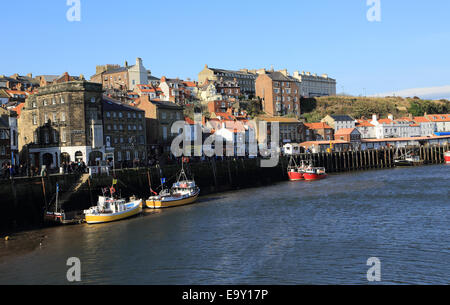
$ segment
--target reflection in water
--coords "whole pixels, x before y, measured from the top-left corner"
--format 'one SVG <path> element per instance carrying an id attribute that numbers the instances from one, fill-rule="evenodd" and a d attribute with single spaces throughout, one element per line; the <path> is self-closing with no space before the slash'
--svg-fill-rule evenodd
<path id="1" fill-rule="evenodd" d="M 164 211 L 146 211 L 143 215 L 126 221 L 92 226 L 86 225 L 54 228 L 35 232 L 33 236 L 42 236 L 42 244 L 37 246 L 33 239 L 20 236 L 6 246 L 0 244 L 0 284 L 12 283 L 66 284 L 66 260 L 70 257 L 79 257 L 82 263 L 82 284 L 251 284 L 366 284 L 367 258 L 375 256 L 381 258 L 383 283 L 410 283 L 414 284 L 435 283 L 448 284 L 449 264 L 450 255 L 448 166 L 427 167 L 363 172 L 330 176 L 327 180 L 315 182 L 287 182 L 272 186 L 203 197 L 198 204 Z"/>

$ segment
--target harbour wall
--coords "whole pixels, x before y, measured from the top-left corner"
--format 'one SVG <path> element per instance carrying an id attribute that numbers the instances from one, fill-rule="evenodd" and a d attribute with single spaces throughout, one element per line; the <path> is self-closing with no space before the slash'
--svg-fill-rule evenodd
<path id="1" fill-rule="evenodd" d="M 88 179 L 83 180 L 81 175 L 51 175 L 47 177 L 19 178 L 7 180 L 0 180 L 0 233 L 13 230 L 38 228 L 43 226 L 43 217 L 47 207 L 54 201 L 56 192 L 56 184 L 59 184 L 62 201 L 62 208 L 67 212 L 84 210 L 95 204 L 98 196 L 102 193 L 103 188 L 111 186 L 113 175 L 105 175 L 93 176 Z M 202 195 L 251 187 L 263 186 L 287 180 L 287 166 L 289 161 L 289 157 L 282 157 L 276 167 L 268 168 L 260 167 L 260 159 L 241 159 L 213 160 L 185 165 L 188 176 L 193 176 L 202 191 Z M 374 150 L 308 154 L 303 154 L 296 157 L 297 161 L 313 159 L 315 166 L 325 167 L 329 173 L 389 168 L 394 167 L 395 148 Z M 166 178 L 168 183 L 173 183 L 179 170 L 179 166 L 173 165 L 160 168 L 156 167 L 118 170 L 114 171 L 114 175 L 118 181 L 116 191 L 125 198 L 134 195 L 139 198 L 147 198 L 151 195 L 149 181 L 153 190 L 159 190 L 161 178 Z M 425 164 L 439 164 L 444 163 L 444 153 L 448 150 L 448 146 L 422 146 L 416 148 Z M 399 149 L 399 153 L 406 153 L 406 148 Z"/>

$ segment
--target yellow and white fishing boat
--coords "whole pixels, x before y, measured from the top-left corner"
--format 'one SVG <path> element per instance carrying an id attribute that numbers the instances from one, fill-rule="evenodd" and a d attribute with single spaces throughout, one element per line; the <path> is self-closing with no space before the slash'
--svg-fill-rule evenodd
<path id="1" fill-rule="evenodd" d="M 200 193 L 200 188 L 196 185 L 195 181 L 187 179 L 183 167 L 176 183 L 174 184 L 170 190 L 165 189 L 158 195 L 150 197 L 146 202 L 147 208 L 152 209 L 159 209 L 176 207 L 195 203 L 197 200 Z"/>
<path id="2" fill-rule="evenodd" d="M 137 215 L 141 213 L 143 204 L 142 200 L 136 200 L 132 197 L 128 203 L 123 199 L 115 199 L 111 197 L 99 196 L 98 205 L 84 211 L 85 219 L 88 224 L 95 224 L 104 223 L 122 220 Z"/>

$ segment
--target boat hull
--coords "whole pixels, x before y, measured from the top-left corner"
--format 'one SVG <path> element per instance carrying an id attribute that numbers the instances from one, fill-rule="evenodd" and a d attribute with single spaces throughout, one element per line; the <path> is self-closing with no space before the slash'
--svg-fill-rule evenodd
<path id="1" fill-rule="evenodd" d="M 445 162 L 446 164 L 450 164 L 450 151 L 448 151 L 447 153 L 446 151 L 444 158 L 445 158 Z"/>
<path id="2" fill-rule="evenodd" d="M 192 204 L 196 202 L 198 198 L 199 194 L 199 192 L 196 193 L 196 194 L 190 197 L 181 199 L 179 200 L 172 200 L 168 201 L 162 200 L 147 200 L 146 203 L 147 208 L 152 209 L 160 209 L 177 207 Z"/>
<path id="3" fill-rule="evenodd" d="M 304 180 L 304 175 L 303 173 L 295 172 L 288 172 L 289 180 L 292 181 L 299 181 Z"/>
<path id="4" fill-rule="evenodd" d="M 419 166 L 423 165 L 423 161 L 414 162 L 414 161 L 396 160 L 395 162 L 394 160 L 395 166 L 400 167 L 406 167 Z"/>
<path id="5" fill-rule="evenodd" d="M 317 174 L 309 173 L 305 173 L 303 176 L 306 181 L 312 181 L 321 180 L 327 178 L 327 174 Z"/>
<path id="6" fill-rule="evenodd" d="M 142 211 L 142 201 L 138 202 L 135 207 L 126 211 L 118 212 L 120 213 L 108 214 L 104 214 L 92 215 L 86 214 L 85 219 L 86 223 L 91 224 L 96 224 L 113 222 L 118 221 L 132 217 L 137 215 L 141 213 Z"/>

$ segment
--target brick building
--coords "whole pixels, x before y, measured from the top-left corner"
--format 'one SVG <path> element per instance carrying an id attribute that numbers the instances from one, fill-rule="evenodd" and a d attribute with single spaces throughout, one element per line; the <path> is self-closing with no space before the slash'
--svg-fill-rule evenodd
<path id="1" fill-rule="evenodd" d="M 171 128 L 174 122 L 184 120 L 183 109 L 182 107 L 172 102 L 158 101 L 152 100 L 147 96 L 142 96 L 134 102 L 136 107 L 144 111 L 145 111 L 146 131 L 146 138 L 149 155 L 159 155 L 162 153 L 166 153 L 170 152 L 170 147 L 175 135 L 171 135 Z"/>
<path id="2" fill-rule="evenodd" d="M 306 135 L 306 141 L 334 140 L 334 129 L 327 124 L 323 122 L 319 123 L 305 123 L 306 128 L 307 126 Z"/>
<path id="3" fill-rule="evenodd" d="M 147 160 L 146 132 L 145 123 L 145 111 L 121 103 L 112 99 L 104 97 L 102 101 L 104 131 L 103 131 L 107 157 L 110 161 L 115 161 L 116 163 L 125 164 L 129 166 L 133 164 L 146 164 Z M 111 157 L 114 153 L 114 158 Z"/>
<path id="4" fill-rule="evenodd" d="M 296 81 L 280 72 L 261 70 L 263 71 L 258 71 L 259 75 L 256 81 L 256 96 L 262 100 L 263 111 L 270 116 L 281 116 L 290 114 L 299 115 L 301 114 L 300 101 L 301 94 Z"/>

